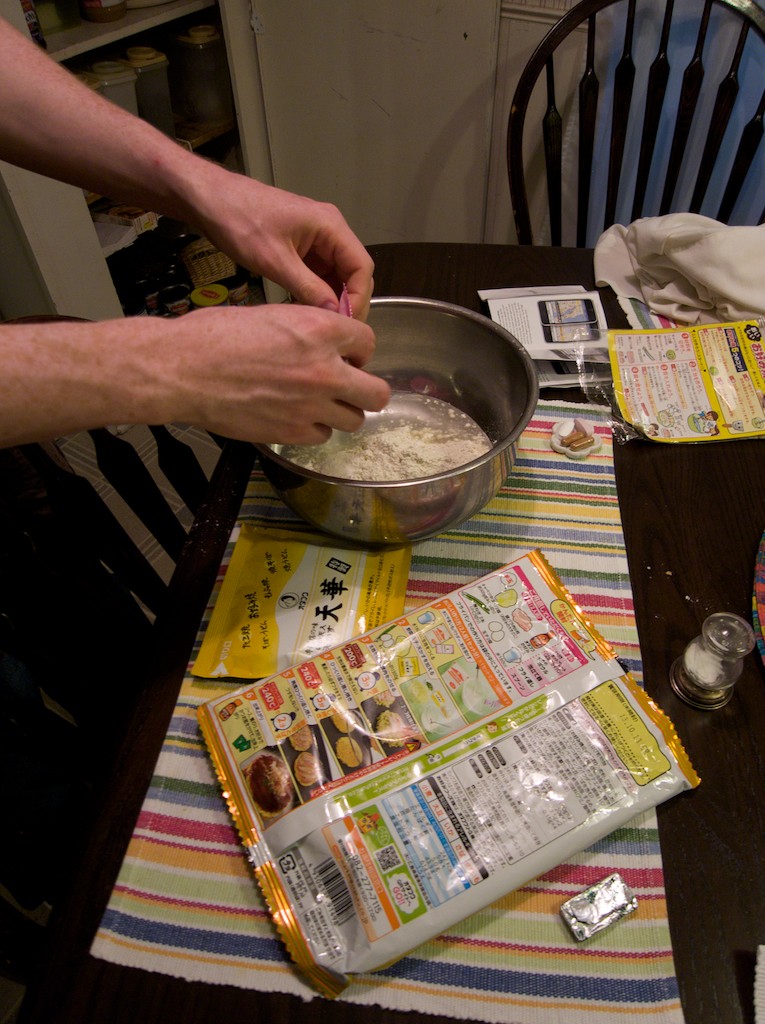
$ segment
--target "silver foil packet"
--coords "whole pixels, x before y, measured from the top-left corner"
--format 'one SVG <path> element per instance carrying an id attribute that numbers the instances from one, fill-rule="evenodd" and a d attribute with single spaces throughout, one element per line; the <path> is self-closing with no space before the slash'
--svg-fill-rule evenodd
<path id="1" fill-rule="evenodd" d="M 560 913 L 575 939 L 581 941 L 589 938 L 637 909 L 637 898 L 618 873 L 614 873 L 561 904 Z"/>

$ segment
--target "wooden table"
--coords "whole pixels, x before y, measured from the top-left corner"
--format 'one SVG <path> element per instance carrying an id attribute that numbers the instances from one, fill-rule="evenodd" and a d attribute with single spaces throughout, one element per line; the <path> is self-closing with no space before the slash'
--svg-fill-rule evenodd
<path id="1" fill-rule="evenodd" d="M 728 610 L 749 617 L 756 550 L 765 525 L 765 442 L 754 440 L 707 444 L 669 446 L 634 440 L 616 448 L 619 495 L 642 650 L 646 688 L 673 720 L 702 780 L 701 786 L 662 805 L 658 812 L 676 966 L 687 1024 L 752 1024 L 755 950 L 765 939 L 765 681 L 758 655 L 750 655 L 730 706 L 714 712 L 695 711 L 678 700 L 669 687 L 668 668 L 711 611 Z M 173 608 L 156 628 L 156 648 L 149 683 L 114 778 L 105 785 L 103 805 L 73 893 L 52 928 L 49 955 L 25 1003 L 22 1021 L 44 1024 L 166 1024 L 264 1019 L 284 1023 L 299 1012 L 318 1024 L 358 1024 L 359 1007 L 318 1000 L 306 1007 L 295 998 L 190 982 L 112 965 L 89 957 L 88 949 L 105 907 L 144 796 L 184 672 L 187 659 L 254 457 L 248 444 L 228 447 L 216 474 L 215 496 L 197 522 L 173 583 Z M 432 297 L 479 309 L 478 289 L 532 284 L 593 285 L 591 250 L 448 244 L 374 246 L 376 294 Z M 431 1017 L 364 1008 L 365 1020 L 431 1024 Z M 626 323 L 611 294 L 603 299 L 612 324 Z M 60 840 L 51 836 L 51 856 Z"/>

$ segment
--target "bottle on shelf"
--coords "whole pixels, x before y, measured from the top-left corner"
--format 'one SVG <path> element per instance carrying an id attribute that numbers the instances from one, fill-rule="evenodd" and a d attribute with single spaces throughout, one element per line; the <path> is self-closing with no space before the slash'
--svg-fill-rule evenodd
<path id="1" fill-rule="evenodd" d="M 38 17 L 34 0 L 21 0 L 21 4 L 25 19 L 31 38 L 40 46 L 44 49 L 48 47 Z"/>
<path id="2" fill-rule="evenodd" d="M 228 291 L 228 300 L 230 305 L 247 305 L 250 301 L 250 275 L 248 271 L 238 266 L 235 274 L 222 280 L 220 283 L 226 287 Z"/>
<path id="3" fill-rule="evenodd" d="M 168 60 L 165 54 L 150 46 L 129 46 L 126 51 L 125 63 L 136 75 L 136 92 L 138 113 L 146 121 L 152 124 L 171 138 L 175 138 L 175 129 L 168 82 Z"/>

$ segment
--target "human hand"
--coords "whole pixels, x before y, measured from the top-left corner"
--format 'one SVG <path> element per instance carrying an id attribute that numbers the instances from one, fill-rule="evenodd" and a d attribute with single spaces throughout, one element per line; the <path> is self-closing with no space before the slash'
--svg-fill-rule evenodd
<path id="1" fill-rule="evenodd" d="M 213 205 L 197 192 L 194 213 L 205 234 L 213 243 L 243 266 L 283 286 L 298 302 L 337 311 L 341 285 L 346 284 L 354 317 L 366 320 L 373 288 L 373 261 L 336 207 L 271 187 L 242 175 L 223 171 L 227 178 L 205 192 L 216 197 Z M 223 170 L 212 165 L 214 173 Z"/>
<path id="2" fill-rule="evenodd" d="M 326 310 L 292 304 L 270 304 L 262 306 L 201 310 L 173 321 L 165 320 L 167 335 L 159 345 L 152 345 L 150 373 L 160 382 L 159 408 L 153 415 L 163 422 L 190 422 L 227 437 L 266 443 L 316 444 L 327 440 L 332 429 L 354 432 L 364 422 L 364 411 L 380 411 L 387 403 L 391 392 L 386 382 L 362 369 L 374 353 L 374 335 L 367 325 Z"/>

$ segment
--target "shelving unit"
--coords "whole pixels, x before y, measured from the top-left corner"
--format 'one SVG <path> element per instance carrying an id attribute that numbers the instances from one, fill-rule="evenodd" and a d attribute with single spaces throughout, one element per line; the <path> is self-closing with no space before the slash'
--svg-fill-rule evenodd
<path id="1" fill-rule="evenodd" d="M 3 240 L 3 273 L 0 277 L 0 317 L 7 319 L 24 315 L 55 314 L 76 316 L 94 320 L 122 317 L 122 310 L 81 190 L 0 162 L 0 236 Z M 195 149 L 229 133 L 237 135 L 245 173 L 270 182 L 271 169 L 258 66 L 250 22 L 249 0 L 172 0 L 168 3 L 132 9 L 120 21 L 104 23 L 83 22 L 74 28 L 48 35 L 47 54 L 60 63 L 112 46 L 209 9 L 223 24 L 237 120 L 201 130 L 185 125 L 180 127 L 181 143 Z M 0 0 L 0 14 L 24 33 L 28 32 L 19 0 Z"/>
<path id="2" fill-rule="evenodd" d="M 202 10 L 216 6 L 215 0 L 174 0 L 160 5 L 129 10 L 123 19 L 113 22 L 97 23 L 83 20 L 78 27 L 51 34 L 47 38 L 47 53 L 57 61 L 62 62 L 83 55 L 97 48 L 108 46 L 139 33 L 147 31 Z"/>

